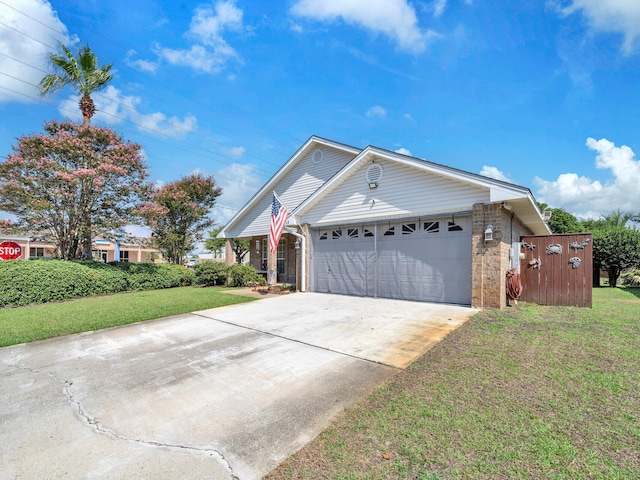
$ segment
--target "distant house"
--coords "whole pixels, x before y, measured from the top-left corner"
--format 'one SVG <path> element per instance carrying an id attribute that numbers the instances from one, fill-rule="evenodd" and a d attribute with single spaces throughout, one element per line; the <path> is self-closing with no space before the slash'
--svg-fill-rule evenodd
<path id="1" fill-rule="evenodd" d="M 92 251 L 94 260 L 106 262 L 118 261 L 131 262 L 162 262 L 162 256 L 159 249 L 147 246 L 147 239 L 131 238 L 117 244 L 114 241 L 105 239 L 94 239 Z M 0 242 L 14 242 L 21 246 L 22 253 L 18 259 L 55 258 L 57 254 L 56 247 L 53 243 L 40 239 L 35 236 L 23 235 L 25 236 L 0 234 Z"/>
<path id="2" fill-rule="evenodd" d="M 371 146 L 361 149 L 314 136 L 305 143 L 223 228 L 219 235 L 227 239 L 227 262 L 233 262 L 234 256 L 230 253 L 231 239 L 250 239 L 250 263 L 262 272 L 277 271 L 277 281 L 295 284 L 302 290 L 363 296 L 461 304 L 483 307 L 502 307 L 506 306 L 505 275 L 510 266 L 518 262 L 518 249 L 511 248 L 521 235 L 546 235 L 550 233 L 532 194 L 527 188 Z M 277 194 L 291 214 L 275 255 L 268 250 L 268 239 L 273 191 Z"/>

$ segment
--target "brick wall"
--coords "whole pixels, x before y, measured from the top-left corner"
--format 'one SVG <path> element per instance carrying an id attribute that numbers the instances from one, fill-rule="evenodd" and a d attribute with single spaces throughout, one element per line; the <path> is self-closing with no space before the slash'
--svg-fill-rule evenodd
<path id="1" fill-rule="evenodd" d="M 504 209 L 500 203 L 493 204 L 477 204 L 473 206 L 472 249 L 472 306 L 480 308 L 506 308 L 506 273 L 510 266 L 510 250 L 513 241 L 518 241 L 521 235 L 528 235 L 532 233 L 511 211 Z M 492 241 L 484 241 L 484 231 L 490 223 L 494 226 Z"/>

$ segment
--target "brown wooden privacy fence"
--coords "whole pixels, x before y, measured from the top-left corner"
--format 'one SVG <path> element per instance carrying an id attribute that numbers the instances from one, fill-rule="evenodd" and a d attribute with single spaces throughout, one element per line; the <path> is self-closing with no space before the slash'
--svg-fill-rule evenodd
<path id="1" fill-rule="evenodd" d="M 543 236 L 521 236 L 520 261 L 521 280 L 524 288 L 520 300 L 545 305 L 592 307 L 592 278 L 593 274 L 592 263 L 592 233 L 574 234 Z"/>

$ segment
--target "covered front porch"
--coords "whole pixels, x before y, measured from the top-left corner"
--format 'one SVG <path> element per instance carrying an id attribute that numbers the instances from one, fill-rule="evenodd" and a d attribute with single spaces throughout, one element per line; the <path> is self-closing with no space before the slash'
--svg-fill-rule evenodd
<path id="1" fill-rule="evenodd" d="M 301 267 L 303 250 L 300 239 L 294 235 L 285 231 L 282 235 L 278 244 L 277 251 L 273 254 L 269 248 L 269 240 L 268 235 L 254 236 L 248 238 L 249 242 L 249 264 L 252 266 L 269 281 L 269 270 L 275 270 L 276 274 L 275 283 L 281 284 L 296 285 L 297 290 L 301 290 L 300 280 L 302 277 Z M 226 245 L 227 253 L 225 256 L 227 264 L 233 264 L 236 256 L 231 252 L 231 247 L 233 239 L 227 239 Z M 307 250 L 309 245 L 307 241 Z"/>

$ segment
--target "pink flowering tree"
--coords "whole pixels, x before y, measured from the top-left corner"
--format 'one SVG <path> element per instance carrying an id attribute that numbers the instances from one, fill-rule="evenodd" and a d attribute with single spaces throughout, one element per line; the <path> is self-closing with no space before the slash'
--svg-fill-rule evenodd
<path id="1" fill-rule="evenodd" d="M 0 199 L 3 210 L 13 213 L 17 218 L 17 225 L 54 242 L 57 246 L 60 257 L 64 259 L 91 258 L 91 242 L 94 235 L 106 236 L 125 225 L 131 220 L 133 210 L 141 201 L 148 190 L 146 166 L 141 155 L 141 145 L 126 142 L 115 132 L 106 128 L 78 125 L 73 123 L 52 121 L 44 125 L 45 133 L 24 136 L 18 139 L 18 144 L 0 166 Z"/>
<path id="2" fill-rule="evenodd" d="M 194 173 L 156 189 L 150 194 L 150 200 L 142 204 L 136 211 L 151 229 L 157 245 L 161 249 L 166 260 L 172 263 L 181 264 L 186 254 L 194 248 L 196 242 L 202 239 L 202 233 L 214 224 L 213 220 L 209 217 L 209 211 L 215 204 L 217 198 L 222 192 L 220 188 L 216 186 L 213 175 L 206 177 L 198 173 Z"/>
<path id="3" fill-rule="evenodd" d="M 14 229 L 14 225 L 12 224 L 11 220 L 7 219 L 3 219 L 1 220 L 0 221 L 0 234 L 10 234 L 8 235 L 15 233 Z"/>

